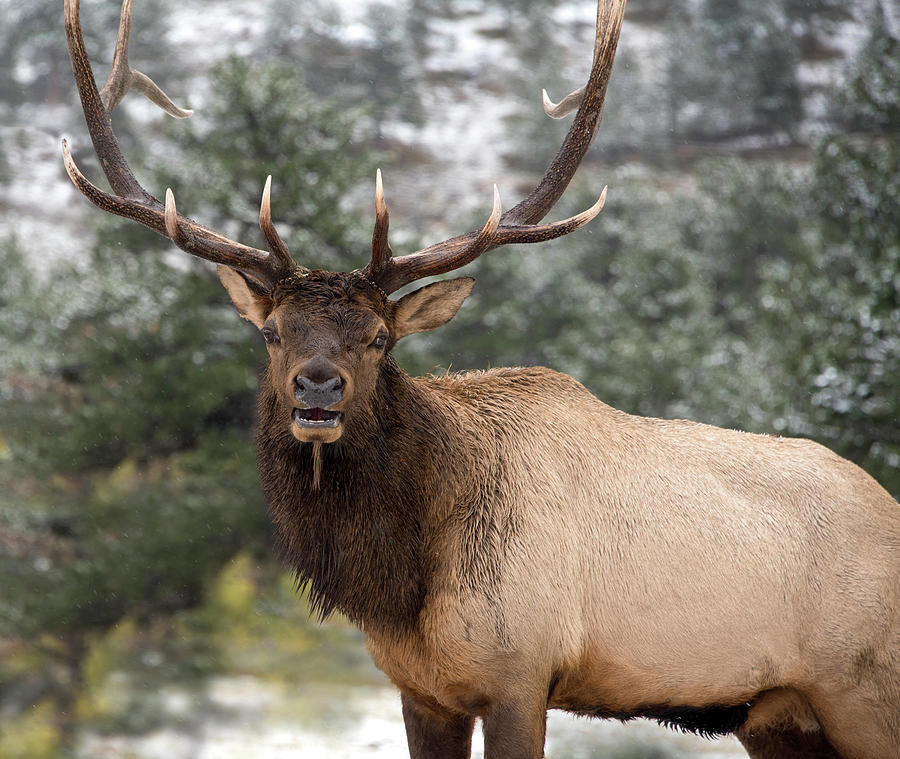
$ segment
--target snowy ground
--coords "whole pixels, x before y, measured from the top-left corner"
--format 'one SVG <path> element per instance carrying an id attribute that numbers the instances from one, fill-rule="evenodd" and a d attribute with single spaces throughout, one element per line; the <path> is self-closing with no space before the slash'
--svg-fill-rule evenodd
<path id="1" fill-rule="evenodd" d="M 397 692 L 392 687 L 316 685 L 300 689 L 266 682 L 248 676 L 214 679 L 200 700 L 177 687 L 163 694 L 173 720 L 171 725 L 140 736 L 83 735 L 76 756 L 80 759 L 294 759 L 406 759 L 408 754 Z M 581 759 L 627 757 L 634 759 L 728 759 L 747 756 L 734 738 L 712 741 L 674 732 L 642 719 L 625 725 L 618 722 L 580 719 L 556 711 L 548 713 L 547 759 Z M 206 716 L 187 727 L 179 727 L 179 717 L 200 710 Z M 472 759 L 483 759 L 482 735 L 476 730 Z"/>

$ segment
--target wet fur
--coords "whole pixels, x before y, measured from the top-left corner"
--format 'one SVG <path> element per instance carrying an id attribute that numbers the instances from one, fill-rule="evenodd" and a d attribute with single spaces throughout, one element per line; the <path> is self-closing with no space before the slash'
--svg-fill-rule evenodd
<path id="1" fill-rule="evenodd" d="M 396 435 L 403 437 L 405 424 L 400 420 L 379 420 L 356 445 L 352 433 L 334 444 L 322 446 L 322 475 L 318 488 L 314 487 L 314 443 L 299 444 L 286 428 L 284 409 L 266 381 L 259 397 L 258 459 L 260 476 L 282 552 L 308 590 L 313 608 L 322 619 L 337 609 L 359 625 L 412 629 L 422 608 L 427 570 L 424 556 L 421 506 L 427 499 L 420 471 L 404 471 L 404 461 L 387 442 Z M 390 396 L 386 382 L 381 390 Z"/>

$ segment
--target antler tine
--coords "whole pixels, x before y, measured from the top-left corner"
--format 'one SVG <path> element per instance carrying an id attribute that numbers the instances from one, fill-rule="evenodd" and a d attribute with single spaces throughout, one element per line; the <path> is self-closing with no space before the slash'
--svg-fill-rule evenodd
<path id="1" fill-rule="evenodd" d="M 173 192 L 167 188 L 163 217 L 165 228 L 165 235 L 184 251 L 218 264 L 223 264 L 247 274 L 266 288 L 272 288 L 279 278 L 279 270 L 272 266 L 272 254 L 235 242 L 204 227 L 177 212 Z"/>
<path id="2" fill-rule="evenodd" d="M 545 113 L 552 118 L 561 119 L 578 109 L 583 101 L 587 86 L 583 86 L 570 93 L 558 103 L 554 103 L 549 97 L 546 89 L 542 89 L 542 100 Z M 596 22 L 594 53 L 594 63 L 604 48 L 604 36 L 603 31 L 606 18 L 602 13 L 600 4 L 598 3 Z"/>
<path id="3" fill-rule="evenodd" d="M 385 201 L 381 170 L 377 168 L 376 173 L 375 208 L 376 212 L 376 220 L 373 233 L 372 248 L 372 256 L 370 266 L 371 273 L 375 276 L 380 276 L 388 267 L 392 257 L 392 250 L 388 241 L 389 215 Z"/>
<path id="4" fill-rule="evenodd" d="M 131 25 L 131 0 L 124 0 L 120 14 L 120 21 L 112 65 L 106 82 L 100 94 L 101 100 L 108 113 L 112 112 L 130 88 L 131 70 L 128 61 L 128 47 Z"/>
<path id="5" fill-rule="evenodd" d="M 459 256 L 460 263 L 453 268 L 459 268 L 480 255 L 488 249 L 496 236 L 499 227 L 502 211 L 501 200 L 498 186 L 494 183 L 493 190 L 493 203 L 492 212 L 473 243 L 463 250 Z"/>
<path id="6" fill-rule="evenodd" d="M 265 184 L 260 207 L 259 224 L 261 230 L 271 251 L 277 258 L 281 267 L 287 271 L 292 269 L 296 266 L 291 257 L 287 247 L 278 234 L 271 219 L 271 186 L 272 176 L 268 175 Z"/>
<path id="7" fill-rule="evenodd" d="M 550 99 L 546 89 L 542 89 L 542 102 L 545 113 L 550 117 L 556 119 L 561 119 L 578 109 L 583 101 L 586 88 L 584 86 L 572 92 L 564 98 L 559 103 L 555 103 Z"/>
<path id="8" fill-rule="evenodd" d="M 141 186 L 128 165 L 113 131 L 109 115 L 129 89 L 137 90 L 174 115 L 189 116 L 191 112 L 177 108 L 148 77 L 130 68 L 127 61 L 128 36 L 130 32 L 132 0 L 124 0 L 113 67 L 102 96 L 98 90 L 84 44 L 79 15 L 79 0 L 64 0 L 67 45 L 75 79 L 93 146 L 113 193 L 106 192 L 90 182 L 77 167 L 65 139 L 61 141 L 65 169 L 76 187 L 93 203 L 103 210 L 138 222 L 175 242 L 179 247 L 196 256 L 239 270 L 269 290 L 287 273 L 296 267 L 268 220 L 273 236 L 264 233 L 273 249 L 272 254 L 231 240 L 177 213 L 171 191 L 167 191 L 167 201 L 165 205 Z"/>
<path id="9" fill-rule="evenodd" d="M 376 270 L 374 251 L 372 263 L 363 272 L 388 295 L 408 283 L 426 276 L 441 274 L 462 267 L 496 245 L 502 210 L 499 189 L 495 183 L 492 212 L 485 224 L 477 233 L 466 239 L 456 238 L 461 242 L 449 251 L 441 246 L 433 246 L 417 253 L 395 259 L 388 256 L 380 261 L 382 266 Z M 379 194 L 376 188 L 376 200 Z"/>
<path id="10" fill-rule="evenodd" d="M 130 89 L 135 89 L 175 118 L 187 118 L 194 114 L 192 110 L 179 108 L 169 98 L 148 76 L 130 67 L 128 60 L 128 47 L 131 27 L 132 7 L 132 0 L 123 0 L 120 21 L 112 67 L 100 95 L 103 105 L 110 114 Z"/>
<path id="11" fill-rule="evenodd" d="M 595 217 L 604 205 L 607 191 L 605 187 L 596 203 L 589 209 L 568 219 L 549 224 L 539 224 L 563 194 L 590 146 L 598 128 L 627 0 L 598 0 L 596 31 L 592 68 L 586 86 L 572 93 L 558 104 L 553 104 L 544 91 L 545 109 L 558 118 L 578 108 L 577 114 L 559 150 L 537 185 L 526 198 L 503 215 L 496 230 L 486 243 L 482 238 L 482 232 L 474 230 L 401 257 L 391 259 L 373 279 L 385 292 L 390 293 L 408 283 L 427 276 L 444 273 L 460 267 L 487 251 L 507 244 L 541 242 L 570 233 Z"/>
<path id="12" fill-rule="evenodd" d="M 573 103 L 580 98 L 577 114 L 559 150 L 534 190 L 507 214 L 506 222 L 529 224 L 537 223 L 545 216 L 560 198 L 588 150 L 598 129 L 625 10 L 626 0 L 598 0 L 593 60 L 590 74 L 582 95 L 577 90 L 565 98 L 560 105 L 567 103 L 566 108 L 571 112 Z"/>
<path id="13" fill-rule="evenodd" d="M 65 0 L 64 8 L 67 45 L 74 75 L 91 138 L 103 170 L 115 194 L 121 196 L 149 202 L 153 199 L 138 183 L 125 160 L 111 126 L 107 111 L 101 100 L 86 52 L 79 20 L 79 0 Z"/>

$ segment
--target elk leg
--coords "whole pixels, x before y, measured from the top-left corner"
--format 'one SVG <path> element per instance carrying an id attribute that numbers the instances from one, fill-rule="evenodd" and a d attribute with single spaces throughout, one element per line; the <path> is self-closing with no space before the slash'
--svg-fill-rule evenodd
<path id="1" fill-rule="evenodd" d="M 738 733 L 738 737 L 751 759 L 842 759 L 829 743 L 821 730 L 810 733 L 806 733 L 797 727 L 791 727 L 749 734 Z"/>
<path id="2" fill-rule="evenodd" d="M 544 746 L 546 727 L 546 694 L 540 699 L 531 699 L 521 698 L 515 701 L 506 701 L 495 704 L 483 715 L 483 726 L 485 750 L 485 759 L 542 759 Z"/>
<path id="3" fill-rule="evenodd" d="M 407 736 L 410 759 L 469 759 L 471 751 L 471 742 L 474 725 L 474 717 L 446 711 L 434 705 L 426 705 L 407 693 L 401 693 L 402 710 Z"/>
<path id="4" fill-rule="evenodd" d="M 775 688 L 757 695 L 744 725 L 735 733 L 747 751 L 750 759 L 842 759 L 828 741 L 818 719 L 805 695 L 791 688 Z"/>

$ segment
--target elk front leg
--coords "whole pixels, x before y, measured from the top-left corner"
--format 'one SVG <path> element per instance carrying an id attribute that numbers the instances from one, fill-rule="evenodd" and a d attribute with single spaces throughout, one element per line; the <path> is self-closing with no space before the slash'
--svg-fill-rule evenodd
<path id="1" fill-rule="evenodd" d="M 483 721 L 485 752 L 485 759 L 542 759 L 544 747 L 546 728 L 546 693 L 541 697 L 529 698 L 523 695 L 514 700 L 509 700 L 496 703 L 484 714 Z"/>
<path id="2" fill-rule="evenodd" d="M 401 693 L 402 710 L 407 736 L 410 759 L 469 759 L 471 752 L 471 743 L 474 724 L 474 717 L 442 710 L 438 707 L 424 704 L 406 693 Z"/>

